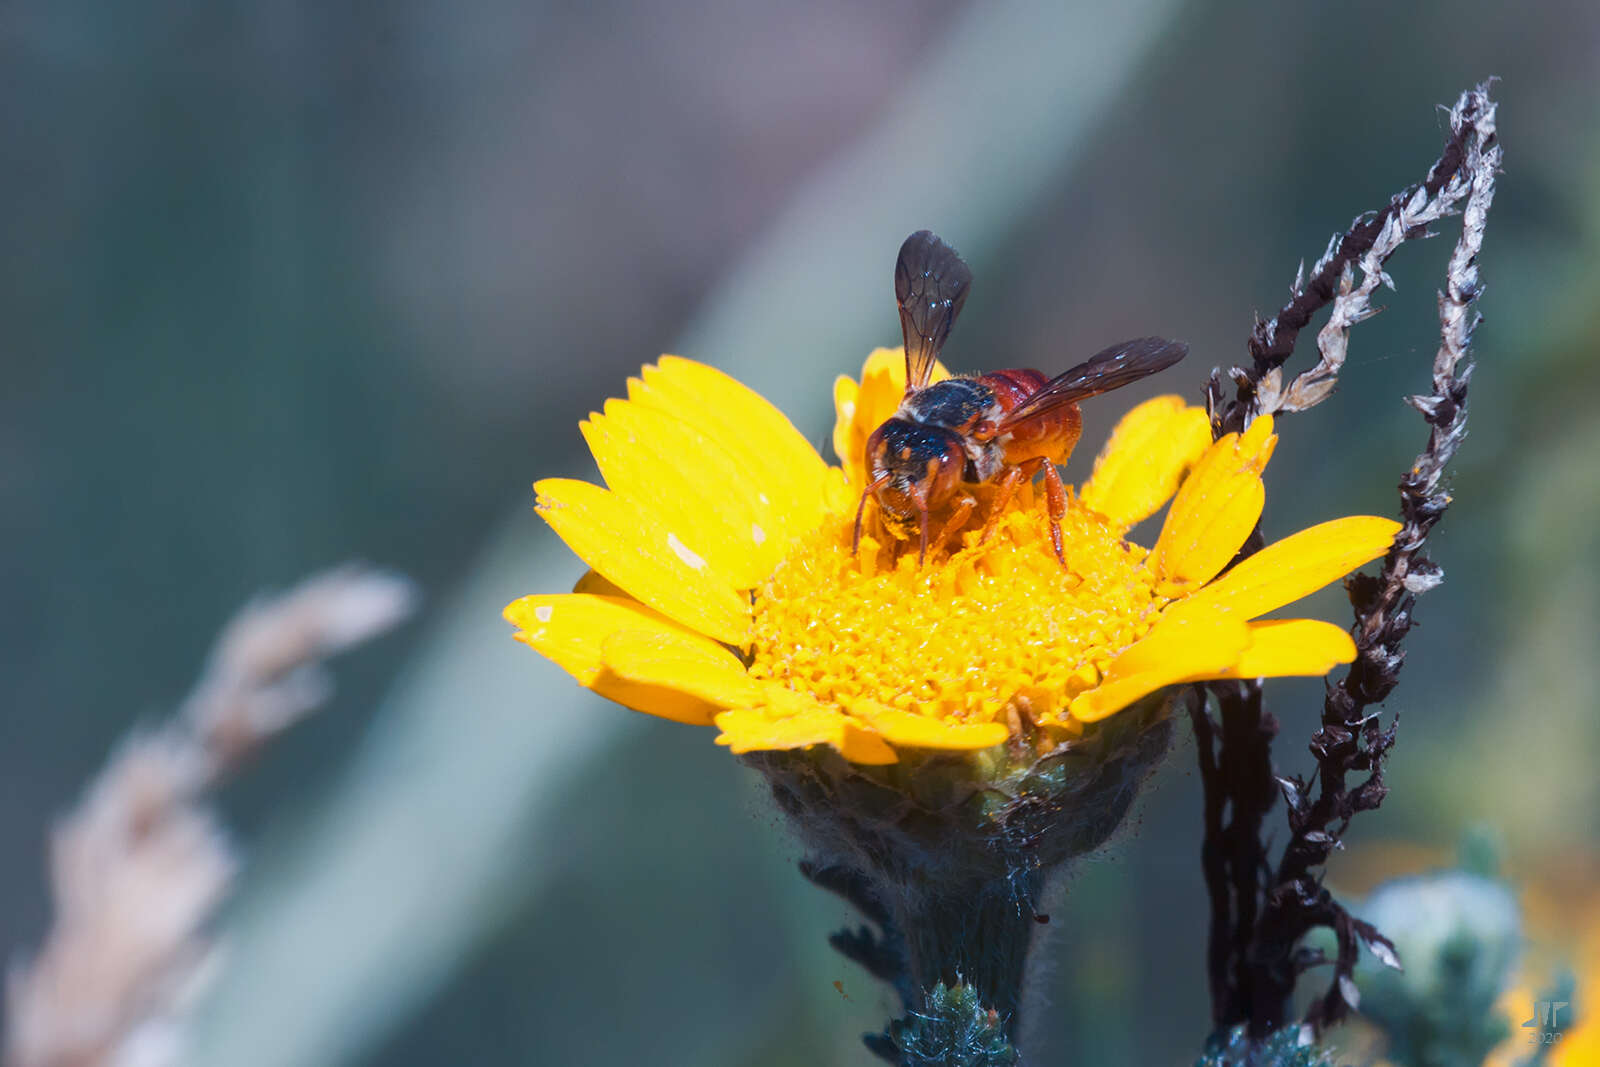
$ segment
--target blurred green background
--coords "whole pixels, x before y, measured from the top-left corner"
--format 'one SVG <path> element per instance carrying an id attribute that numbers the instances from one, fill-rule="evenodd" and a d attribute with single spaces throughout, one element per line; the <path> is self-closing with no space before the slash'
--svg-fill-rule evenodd
<path id="1" fill-rule="evenodd" d="M 1332 232 L 1426 172 L 1458 91 L 1495 74 L 1507 168 L 1489 225 L 1471 430 L 1433 551 L 1449 580 L 1422 603 L 1395 709 L 1403 716 L 1386 806 L 1355 824 L 1352 846 L 1390 842 L 1395 871 L 1484 820 L 1504 833 L 1512 878 L 1533 884 L 1592 858 L 1599 830 L 1600 368 L 1600 7 L 1578 0 L 1533 4 L 1139 0 L 1106 8 L 1008 2 L 561 4 L 15 0 L 0 9 L 5 383 L 0 393 L 0 790 L 0 946 L 21 953 L 39 941 L 48 918 L 42 859 L 50 815 L 70 804 L 121 732 L 177 703 L 221 620 L 254 591 L 355 556 L 415 575 L 429 599 L 418 623 L 340 664 L 337 703 L 275 746 L 224 799 L 252 863 L 226 922 L 229 967 L 199 1020 L 195 1062 L 264 1065 L 481 1063 L 763 1065 L 871 1063 L 857 1037 L 889 1016 L 890 998 L 824 943 L 852 915 L 793 871 L 798 852 L 748 774 L 700 730 L 649 720 L 585 695 L 510 638 L 499 608 L 520 593 L 564 589 L 582 569 L 531 513 L 534 477 L 591 473 L 575 424 L 665 348 L 723 366 L 775 398 L 817 444 L 828 439 L 830 380 L 899 335 L 888 288 L 894 252 L 907 231 L 930 226 L 968 254 L 979 278 L 947 357 L 955 367 L 1066 366 L 1116 338 L 1158 332 L 1190 341 L 1190 362 L 1143 389 L 1197 392 L 1206 369 L 1240 359 L 1255 310 L 1269 315 Z M 1185 736 L 1116 845 L 1079 869 L 1054 906 L 1027 1025 L 1036 1062 L 1183 1063 L 1207 1032 L 1196 777 Z M 1402 249 L 1387 313 L 1354 331 L 1342 392 L 1311 414 L 1288 420 L 1269 478 L 1268 536 L 1348 513 L 1394 511 L 1397 476 L 1423 443 L 1422 422 L 1398 398 L 1425 385 L 1448 238 Z M 1304 772 L 1319 687 L 1273 684 L 1283 769 Z M 1123 403 L 1089 411 L 1085 442 L 1099 441 Z M 1344 618 L 1337 590 L 1313 608 Z"/>

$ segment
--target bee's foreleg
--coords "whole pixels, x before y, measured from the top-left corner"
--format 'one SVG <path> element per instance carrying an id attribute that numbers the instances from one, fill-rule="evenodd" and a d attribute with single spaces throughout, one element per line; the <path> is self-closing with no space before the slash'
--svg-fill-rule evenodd
<path id="1" fill-rule="evenodd" d="M 996 489 L 979 543 L 985 544 L 995 532 L 1002 514 L 1011 501 L 1018 487 L 1026 476 L 1021 466 L 1009 466 L 1005 471 L 997 485 Z"/>
<path id="2" fill-rule="evenodd" d="M 964 526 L 977 506 L 976 498 L 969 494 L 964 494 L 956 503 L 951 514 L 931 544 L 936 552 L 947 540 Z"/>
<path id="3" fill-rule="evenodd" d="M 889 477 L 885 475 L 870 483 L 862 492 L 855 520 L 852 544 L 852 557 L 858 555 L 863 526 L 864 511 L 868 499 L 875 491 L 888 483 Z"/>

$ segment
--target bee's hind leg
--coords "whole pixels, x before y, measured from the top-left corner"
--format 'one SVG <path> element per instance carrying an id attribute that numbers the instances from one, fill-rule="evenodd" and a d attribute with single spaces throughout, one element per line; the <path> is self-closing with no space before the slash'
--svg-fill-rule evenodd
<path id="1" fill-rule="evenodd" d="M 1063 568 L 1067 566 L 1064 556 L 1061 522 L 1066 512 L 1066 492 L 1059 471 L 1054 464 L 1045 461 L 1043 465 L 1044 479 L 1051 536 L 1054 551 Z"/>

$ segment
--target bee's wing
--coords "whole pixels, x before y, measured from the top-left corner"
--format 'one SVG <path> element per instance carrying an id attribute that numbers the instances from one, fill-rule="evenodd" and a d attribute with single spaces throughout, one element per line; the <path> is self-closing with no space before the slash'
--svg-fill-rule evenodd
<path id="1" fill-rule="evenodd" d="M 998 432 L 1005 432 L 1028 420 L 1065 405 L 1124 386 L 1175 364 L 1189 352 L 1187 344 L 1154 337 L 1144 337 L 1113 345 L 1052 380 L 1005 415 L 997 425 Z"/>
<path id="2" fill-rule="evenodd" d="M 934 365 L 965 300 L 972 278 L 971 270 L 955 250 L 929 231 L 923 230 L 909 236 L 901 247 L 895 267 L 895 287 L 904 338 L 908 394 L 929 385 Z"/>

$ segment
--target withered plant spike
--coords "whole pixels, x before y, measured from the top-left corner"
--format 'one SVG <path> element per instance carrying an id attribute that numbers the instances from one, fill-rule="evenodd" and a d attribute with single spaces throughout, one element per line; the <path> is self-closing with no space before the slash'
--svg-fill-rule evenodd
<path id="1" fill-rule="evenodd" d="M 1395 195 L 1383 209 L 1358 216 L 1346 232 L 1336 233 L 1306 279 L 1301 266 L 1291 287 L 1291 298 L 1270 321 L 1258 319 L 1247 342 L 1251 365 L 1230 368 L 1228 376 L 1236 387 L 1234 399 L 1225 401 L 1223 377 L 1215 371 L 1208 386 L 1208 401 L 1216 434 L 1241 430 L 1254 414 L 1304 410 L 1330 395 L 1343 362 L 1343 335 L 1349 327 L 1378 312 L 1368 300 L 1378 286 L 1391 284 L 1382 266 L 1403 243 L 1431 235 L 1428 225 L 1457 213 L 1459 203 L 1474 187 L 1466 161 L 1470 144 L 1481 132 L 1475 113 L 1463 113 L 1463 108 L 1487 107 L 1492 137 L 1493 109 L 1487 83 L 1462 94 L 1451 113 L 1451 134 L 1424 181 Z M 1335 308 L 1317 340 L 1322 359 L 1284 387 L 1280 369 L 1293 352 L 1299 333 L 1317 312 L 1331 304 Z M 1363 274 L 1359 286 L 1353 282 L 1356 268 Z"/>
<path id="2" fill-rule="evenodd" d="M 1221 1032 L 1243 1022 L 1257 1038 L 1281 1027 L 1299 973 L 1331 961 L 1334 975 L 1305 1020 L 1318 1030 L 1345 1017 L 1356 1005 L 1352 972 L 1363 943 L 1384 963 L 1397 966 L 1391 943 L 1372 927 L 1350 915 L 1321 884 L 1322 869 L 1356 812 L 1377 808 L 1386 792 L 1381 768 L 1397 729 L 1366 710 L 1386 698 L 1398 681 L 1414 598 L 1442 581 L 1441 569 L 1421 553 L 1428 533 L 1450 503 L 1440 481 L 1465 434 L 1470 338 L 1479 318 L 1472 307 L 1481 289 L 1476 265 L 1501 159 L 1495 128 L 1495 109 L 1486 83 L 1462 94 L 1450 112 L 1451 134 L 1425 182 L 1396 196 L 1384 210 L 1363 218 L 1335 241 L 1275 320 L 1257 323 L 1249 341 L 1252 366 L 1231 371 L 1237 393 L 1228 401 L 1217 373 L 1207 388 L 1215 434 L 1239 430 L 1260 412 L 1302 410 L 1329 396 L 1343 365 L 1348 328 L 1373 313 L 1368 297 L 1386 280 L 1381 267 L 1391 253 L 1464 203 L 1462 230 L 1449 262 L 1444 291 L 1439 294 L 1440 336 L 1429 395 L 1407 398 L 1429 424 L 1428 444 L 1400 480 L 1402 527 L 1378 577 L 1357 576 L 1347 584 L 1355 610 L 1356 661 L 1339 683 L 1329 683 L 1321 723 L 1309 746 L 1318 766 L 1312 783 L 1274 775 L 1269 749 L 1278 723 L 1262 706 L 1258 683 L 1227 683 L 1208 686 L 1219 712 L 1216 720 L 1203 708 L 1192 710 L 1205 798 L 1202 864 L 1211 904 L 1208 963 L 1214 1022 Z M 1281 368 L 1312 313 L 1332 303 L 1334 309 L 1319 336 L 1319 363 L 1283 385 Z M 1262 832 L 1265 814 L 1280 791 L 1287 804 L 1290 839 L 1274 868 Z M 1332 929 L 1338 947 L 1334 960 L 1298 946 L 1304 935 L 1320 925 Z M 1241 555 L 1260 548 L 1259 534 Z"/>
<path id="3" fill-rule="evenodd" d="M 79 803 L 52 828 L 49 856 L 54 923 L 39 951 L 30 960 L 17 960 L 7 976 L 3 1067 L 169 1067 L 181 1061 L 188 1010 L 216 970 L 217 954 L 207 928 L 234 879 L 239 862 L 207 792 L 239 767 L 241 760 L 323 702 L 331 685 L 322 669 L 323 660 L 390 629 L 409 613 L 416 598 L 410 583 L 398 576 L 348 565 L 310 578 L 289 592 L 248 604 L 220 634 L 202 677 L 176 717 L 154 729 L 136 730 L 120 746 Z"/>

